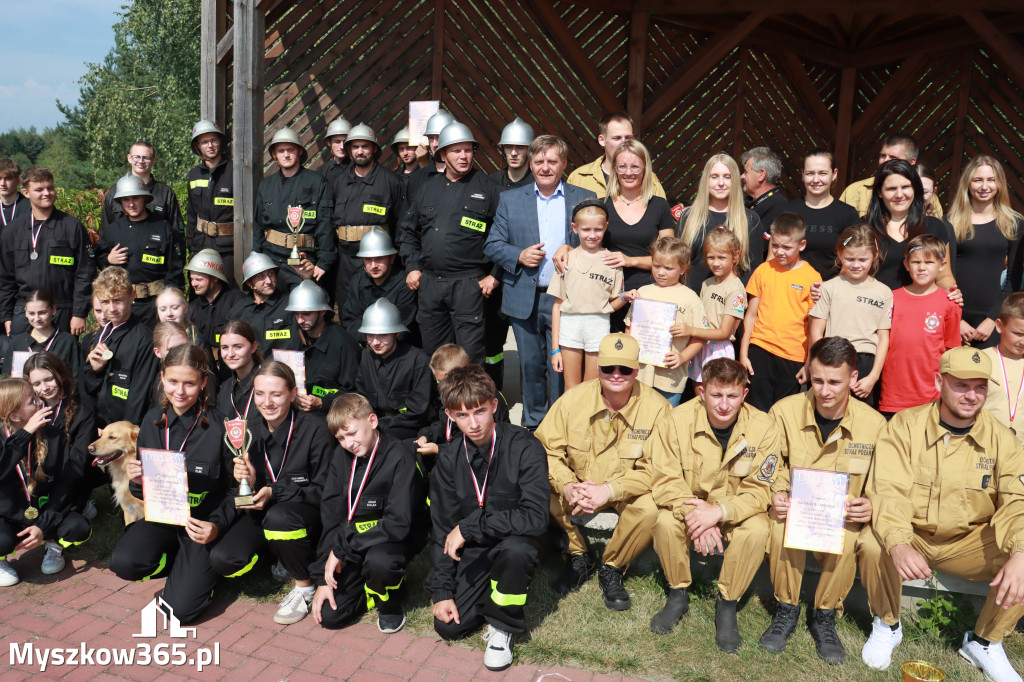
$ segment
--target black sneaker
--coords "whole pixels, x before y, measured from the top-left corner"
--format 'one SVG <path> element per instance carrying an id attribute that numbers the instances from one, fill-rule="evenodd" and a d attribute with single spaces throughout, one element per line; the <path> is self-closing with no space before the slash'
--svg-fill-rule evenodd
<path id="1" fill-rule="evenodd" d="M 776 602 L 776 611 L 770 625 L 762 635 L 759 642 L 762 649 L 774 653 L 781 653 L 785 648 L 790 637 L 794 633 L 798 623 L 800 608 L 799 604 L 795 605 L 782 602 Z"/>
<path id="2" fill-rule="evenodd" d="M 378 629 L 383 633 L 388 634 L 392 634 L 401 630 L 406 622 L 406 617 L 403 609 L 393 613 L 378 613 Z"/>
<path id="3" fill-rule="evenodd" d="M 743 643 L 738 629 L 737 614 L 737 600 L 725 600 L 720 595 L 717 599 L 715 620 L 716 628 L 716 644 L 720 650 L 726 653 L 735 653 Z"/>
<path id="4" fill-rule="evenodd" d="M 562 596 L 578 591 L 592 576 L 596 568 L 596 561 L 587 553 L 581 554 L 572 554 L 567 558 L 564 569 L 551 585 L 554 591 Z"/>
<path id="5" fill-rule="evenodd" d="M 835 620 L 836 614 L 835 610 L 815 610 L 809 621 L 809 630 L 815 642 L 819 657 L 824 661 L 831 664 L 842 664 L 845 660 L 845 649 L 842 644 L 835 629 Z"/>
<path id="6" fill-rule="evenodd" d="M 615 567 L 608 564 L 602 564 L 598 572 L 598 579 L 603 593 L 605 606 L 612 610 L 621 611 L 628 610 L 631 605 L 631 599 L 623 584 L 623 573 Z"/>
<path id="7" fill-rule="evenodd" d="M 650 624 L 650 629 L 657 634 L 666 634 L 670 632 L 683 616 L 688 612 L 689 600 L 687 590 L 683 588 L 670 588 L 664 608 L 653 617 Z"/>

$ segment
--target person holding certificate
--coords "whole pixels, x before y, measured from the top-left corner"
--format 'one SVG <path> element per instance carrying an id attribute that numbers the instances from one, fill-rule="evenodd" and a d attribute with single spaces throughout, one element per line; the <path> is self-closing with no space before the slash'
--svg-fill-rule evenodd
<path id="1" fill-rule="evenodd" d="M 851 342 L 842 337 L 824 337 L 811 346 L 808 366 L 812 390 L 784 398 L 775 404 L 769 412 L 781 432 L 781 462 L 772 487 L 772 508 L 770 515 L 769 565 L 777 603 L 773 620 L 760 639 L 760 647 L 774 653 L 781 653 L 798 624 L 800 591 L 807 551 L 784 545 L 790 500 L 790 467 L 846 472 L 849 476 L 845 529 L 840 554 L 815 552 L 814 556 L 822 570 L 814 600 L 814 613 L 808 624 L 820 658 L 829 663 L 843 663 L 846 653 L 835 631 L 834 620 L 843 610 L 843 601 L 853 584 L 856 570 L 855 545 L 864 524 L 871 521 L 872 503 L 863 496 L 863 488 L 873 457 L 876 439 L 885 427 L 884 417 L 861 400 L 850 400 L 852 386 L 857 382 L 857 352 Z M 791 528 L 788 544 L 795 544 Z"/>
<path id="2" fill-rule="evenodd" d="M 718 582 L 719 594 L 716 605 L 716 646 L 725 653 L 735 653 L 742 644 L 737 621 L 737 601 L 744 595 L 761 562 L 769 536 L 768 507 L 771 487 L 779 464 L 780 432 L 768 415 L 745 403 L 748 379 L 745 367 L 735 360 L 720 358 L 709 361 L 703 368 L 703 384 L 697 389 L 698 397 L 673 410 L 656 426 L 647 446 L 651 462 L 653 498 L 659 508 L 653 530 L 653 542 L 670 588 L 665 607 L 651 620 L 651 631 L 666 635 L 689 609 L 687 589 L 691 583 L 690 544 L 704 556 L 723 553 L 723 541 L 728 541 Z"/>
<path id="3" fill-rule="evenodd" d="M 211 603 L 213 590 L 218 578 L 211 565 L 210 550 L 235 522 L 236 513 L 231 492 L 233 463 L 225 439 L 224 418 L 214 407 L 209 382 L 211 374 L 206 350 L 192 344 L 172 348 L 163 360 L 160 371 L 164 390 L 161 404 L 151 409 L 142 420 L 137 442 L 138 449 L 148 448 L 183 455 L 187 474 L 188 516 L 184 527 L 141 519 L 129 525 L 113 551 L 108 567 L 120 578 L 133 581 L 145 580 L 167 574 L 162 597 L 181 623 L 195 621 Z M 131 494 L 142 500 L 151 483 L 144 481 L 141 460 L 132 460 L 128 467 Z"/>
<path id="4" fill-rule="evenodd" d="M 988 581 L 991 587 L 973 631 L 965 632 L 959 654 L 983 671 L 988 680 L 1020 682 L 1021 678 L 1007 659 L 1001 643 L 1024 613 L 1024 450 L 1014 435 L 983 408 L 991 381 L 999 391 L 999 381 L 991 379 L 991 360 L 982 350 L 959 346 L 943 353 L 935 382 L 941 396 L 934 401 L 896 413 L 878 440 L 875 462 L 864 490 L 873 507 L 872 532 L 861 533 L 858 550 L 860 573 L 873 617 L 871 634 L 862 651 L 862 660 L 871 668 L 886 669 L 904 634 L 899 620 L 902 580 L 927 580 L 936 569 L 961 578 Z"/>

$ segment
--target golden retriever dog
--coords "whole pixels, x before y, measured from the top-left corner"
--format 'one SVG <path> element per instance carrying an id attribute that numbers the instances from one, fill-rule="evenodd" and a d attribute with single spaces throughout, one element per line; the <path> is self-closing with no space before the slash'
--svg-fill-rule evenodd
<path id="1" fill-rule="evenodd" d="M 136 458 L 136 450 L 139 427 L 126 421 L 118 421 L 110 424 L 100 431 L 99 438 L 88 446 L 88 451 L 92 457 L 93 466 L 102 466 L 111 478 L 115 501 L 123 509 L 125 525 L 144 518 L 144 508 L 143 501 L 132 494 L 129 489 L 129 479 L 127 473 L 128 462 Z"/>

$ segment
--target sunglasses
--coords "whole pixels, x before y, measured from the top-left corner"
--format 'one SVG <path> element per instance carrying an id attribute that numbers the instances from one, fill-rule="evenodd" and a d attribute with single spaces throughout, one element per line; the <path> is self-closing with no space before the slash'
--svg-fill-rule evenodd
<path id="1" fill-rule="evenodd" d="M 618 365 L 613 365 L 611 366 L 600 366 L 599 369 L 602 374 L 611 375 L 617 372 L 623 376 L 631 376 L 636 370 L 630 367 Z"/>

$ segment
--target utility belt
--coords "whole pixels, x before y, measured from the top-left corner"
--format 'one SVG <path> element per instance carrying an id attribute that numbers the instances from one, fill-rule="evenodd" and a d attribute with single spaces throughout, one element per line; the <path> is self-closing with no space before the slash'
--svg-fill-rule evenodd
<path id="1" fill-rule="evenodd" d="M 133 284 L 136 300 L 143 299 L 158 295 L 165 285 L 164 281 L 160 280 L 151 282 L 138 284 Z"/>
<path id="2" fill-rule="evenodd" d="M 342 225 L 335 228 L 336 233 L 339 240 L 353 242 L 357 242 L 374 227 L 385 227 L 381 225 Z"/>
<path id="3" fill-rule="evenodd" d="M 200 218 L 197 218 L 197 229 L 207 235 L 214 238 L 222 236 L 233 236 L 234 232 L 234 226 L 233 222 L 217 223 Z"/>
<path id="4" fill-rule="evenodd" d="M 468 268 L 464 270 L 450 272 L 446 271 L 423 270 L 423 276 L 439 280 L 459 280 L 471 278 L 481 279 L 489 273 L 479 268 Z"/>
<path id="5" fill-rule="evenodd" d="M 300 248 L 315 248 L 316 244 L 313 235 L 309 234 L 300 234 L 286 233 L 276 230 L 267 230 L 265 234 L 266 241 L 278 246 L 288 249 L 298 246 Z"/>

